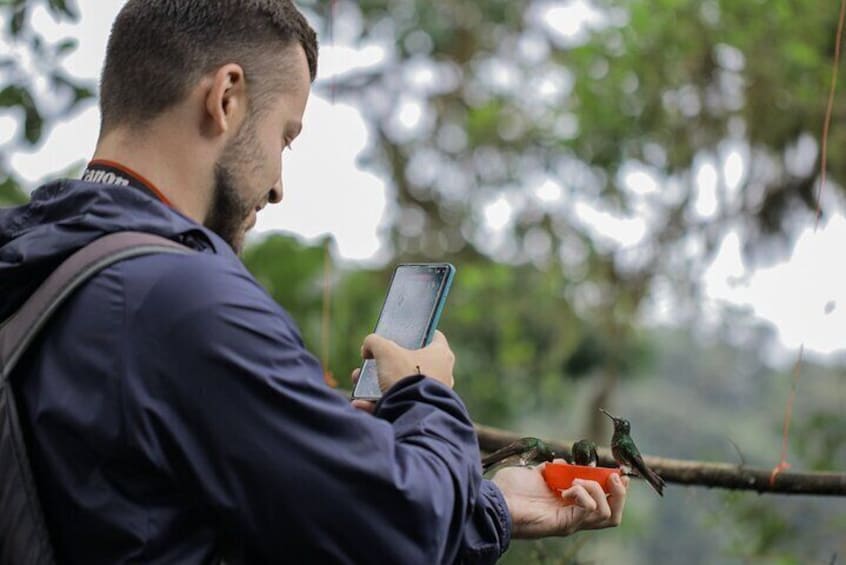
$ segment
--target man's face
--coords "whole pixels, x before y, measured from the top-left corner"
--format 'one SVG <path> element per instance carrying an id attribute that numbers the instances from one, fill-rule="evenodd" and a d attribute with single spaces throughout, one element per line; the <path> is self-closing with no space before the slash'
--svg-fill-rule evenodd
<path id="1" fill-rule="evenodd" d="M 257 213 L 267 204 L 281 201 L 283 193 L 281 176 L 282 170 L 281 154 L 291 143 L 301 130 L 302 119 L 310 88 L 309 72 L 305 55 L 301 47 L 297 46 L 284 56 L 296 59 L 291 77 L 285 81 L 285 90 L 271 95 L 264 108 L 251 110 L 233 139 L 228 142 L 215 166 L 212 202 L 204 224 L 223 238 L 237 253 L 241 251 L 247 231 L 255 225 Z"/>

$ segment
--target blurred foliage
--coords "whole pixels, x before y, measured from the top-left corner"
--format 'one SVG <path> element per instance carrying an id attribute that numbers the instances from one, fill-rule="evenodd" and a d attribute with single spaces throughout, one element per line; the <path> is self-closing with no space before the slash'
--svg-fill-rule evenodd
<path id="1" fill-rule="evenodd" d="M 401 216 L 424 215 L 413 231 L 399 221 L 393 228 L 398 253 L 437 256 L 453 253 L 467 245 L 498 258 L 518 262 L 549 260 L 580 244 L 589 250 L 563 260 L 568 270 L 592 273 L 601 271 L 616 284 L 684 265 L 678 245 L 697 237 L 708 251 L 694 259 L 705 260 L 728 226 L 738 224 L 751 253 L 770 235 L 790 236 L 790 213 L 815 208 L 813 191 L 819 153 L 814 143 L 797 156 L 798 144 L 816 138 L 821 128 L 831 70 L 838 4 L 819 0 L 748 2 L 684 0 L 623 0 L 582 3 L 501 0 L 430 2 L 423 0 L 371 0 L 334 3 L 336 18 L 358 21 L 356 42 L 389 44 L 385 62 L 338 79 L 333 91 L 354 98 L 370 120 L 377 140 L 369 158 L 392 177 Z M 628 218 L 650 213 L 643 258 L 625 260 L 573 212 L 577 202 Z M 721 169 L 728 150 L 736 146 L 749 161 L 746 174 L 737 187 L 728 187 L 725 177 L 717 179 L 715 212 L 703 214 L 696 212 L 696 167 L 707 161 Z M 502 194 L 511 200 L 515 215 L 503 247 L 491 248 L 477 216 L 486 203 Z M 846 133 L 832 130 L 829 159 L 831 178 L 843 182 L 846 164 L 836 158 L 844 148 Z M 546 179 L 561 187 L 564 198 L 554 203 L 537 203 L 526 189 Z M 643 195 L 625 176 L 634 164 L 653 179 L 657 194 Z M 412 131 L 397 125 L 405 103 L 420 106 L 422 116 Z M 838 96 L 834 111 L 835 120 L 846 112 L 846 98 Z M 529 248 L 547 240 L 540 252 Z"/>
<path id="2" fill-rule="evenodd" d="M 18 130 L 5 142 L 0 144 L 0 206 L 18 204 L 27 201 L 27 189 L 6 161 L 10 149 L 25 146 L 36 146 L 42 139 L 51 124 L 67 116 L 85 101 L 94 98 L 93 87 L 69 75 L 62 67 L 62 58 L 76 48 L 77 41 L 71 37 L 50 44 L 29 24 L 32 11 L 45 7 L 54 19 L 61 21 L 76 21 L 79 16 L 74 2 L 63 0 L 0 0 L 0 40 L 10 48 L 0 55 L 0 113 L 15 116 L 19 125 Z"/>

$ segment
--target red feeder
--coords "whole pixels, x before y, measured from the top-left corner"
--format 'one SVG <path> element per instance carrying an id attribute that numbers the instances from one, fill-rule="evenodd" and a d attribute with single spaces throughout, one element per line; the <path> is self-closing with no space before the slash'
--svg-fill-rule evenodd
<path id="1" fill-rule="evenodd" d="M 573 480 L 577 478 L 587 480 L 593 480 L 600 484 L 606 493 L 610 493 L 610 483 L 609 479 L 612 474 L 620 475 L 620 468 L 609 468 L 584 466 L 561 463 L 548 463 L 542 468 L 542 473 L 547 484 L 552 490 L 565 490 L 571 487 Z"/>

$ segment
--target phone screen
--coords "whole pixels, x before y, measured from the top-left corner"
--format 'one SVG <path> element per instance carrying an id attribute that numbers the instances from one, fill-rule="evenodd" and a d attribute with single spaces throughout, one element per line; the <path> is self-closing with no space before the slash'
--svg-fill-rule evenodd
<path id="1" fill-rule="evenodd" d="M 407 264 L 398 266 L 395 270 L 374 333 L 392 340 L 408 349 L 417 349 L 424 346 L 430 341 L 438 320 L 449 286 L 454 268 L 447 264 Z M 375 362 L 366 359 L 362 366 L 360 377 L 353 393 L 353 398 L 377 399 L 381 397 Z"/>

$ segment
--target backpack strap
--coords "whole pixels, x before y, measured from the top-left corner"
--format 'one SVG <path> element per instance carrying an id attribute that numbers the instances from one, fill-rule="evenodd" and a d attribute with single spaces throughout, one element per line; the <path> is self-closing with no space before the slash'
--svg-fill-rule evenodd
<path id="1" fill-rule="evenodd" d="M 15 365 L 40 330 L 59 307 L 76 289 L 101 270 L 123 259 L 154 253 L 192 253 L 188 247 L 159 236 L 138 232 L 119 232 L 102 237 L 71 255 L 44 281 L 17 312 L 0 325 L 0 510 L 0 565 L 15 564 L 51 564 L 55 560 L 35 487 L 9 378 Z"/>

